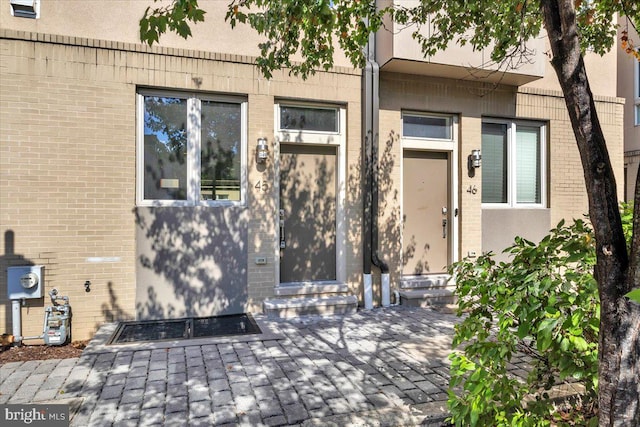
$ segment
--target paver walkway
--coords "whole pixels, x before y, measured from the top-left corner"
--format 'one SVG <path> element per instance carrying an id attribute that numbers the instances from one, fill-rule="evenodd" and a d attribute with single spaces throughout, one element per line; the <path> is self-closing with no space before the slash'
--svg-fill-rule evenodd
<path id="1" fill-rule="evenodd" d="M 448 380 L 448 356 L 456 316 L 431 310 L 396 306 L 384 309 L 376 309 L 342 317 L 273 320 L 256 316 L 264 335 L 108 346 L 104 344 L 116 325 L 104 325 L 79 359 L 4 364 L 0 369 L 0 403 L 70 403 L 75 411 L 71 426 L 186 426 L 237 425 L 256 426 L 295 425 L 316 426 L 337 425 L 440 425 L 445 415 Z"/>

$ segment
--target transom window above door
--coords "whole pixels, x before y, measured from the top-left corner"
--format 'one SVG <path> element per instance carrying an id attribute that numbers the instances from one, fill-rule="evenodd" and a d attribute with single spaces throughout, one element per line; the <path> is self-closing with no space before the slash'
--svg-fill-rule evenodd
<path id="1" fill-rule="evenodd" d="M 243 203 L 245 190 L 246 116 L 246 101 L 231 97 L 221 97 L 146 90 L 138 92 L 138 142 L 137 201 L 139 205 L 156 206 L 222 205 Z"/>
<path id="2" fill-rule="evenodd" d="M 339 133 L 340 129 L 339 109 L 330 107 L 302 106 L 280 105 L 279 110 L 279 129 L 283 130 Z"/>
<path id="3" fill-rule="evenodd" d="M 280 143 L 293 143 L 328 144 L 337 145 L 342 143 L 346 135 L 346 107 L 339 105 L 296 101 L 280 100 L 274 104 L 275 110 L 275 119 L 274 126 L 276 137 Z"/>
<path id="4" fill-rule="evenodd" d="M 482 203 L 495 207 L 545 207 L 546 191 L 546 125 L 541 123 L 522 121 L 514 121 L 485 119 L 482 124 Z"/>
<path id="5" fill-rule="evenodd" d="M 402 136 L 406 138 L 420 138 L 446 140 L 452 140 L 452 131 L 453 125 L 452 120 L 452 116 L 433 115 L 416 113 L 408 113 L 404 112 L 402 116 Z"/>

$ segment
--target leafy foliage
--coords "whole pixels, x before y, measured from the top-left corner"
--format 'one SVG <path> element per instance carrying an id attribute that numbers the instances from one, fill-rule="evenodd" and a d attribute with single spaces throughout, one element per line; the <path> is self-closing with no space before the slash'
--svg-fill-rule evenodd
<path id="1" fill-rule="evenodd" d="M 256 63 L 265 76 L 271 77 L 273 71 L 284 68 L 304 78 L 320 69 L 327 69 L 333 66 L 336 47 L 341 49 L 354 66 L 361 67 L 365 64 L 365 47 L 372 32 L 389 30 L 385 23 L 392 21 L 405 31 L 410 31 L 426 56 L 432 55 L 454 43 L 461 46 L 470 45 L 477 50 L 488 48 L 491 52 L 491 61 L 500 65 L 503 70 L 513 69 L 528 61 L 533 53 L 525 42 L 540 35 L 542 27 L 540 3 L 523 0 L 512 0 L 495 2 L 459 0 L 424 0 L 413 2 L 389 2 L 385 8 L 373 0 L 230 0 L 225 18 L 233 28 L 240 23 L 248 25 L 265 38 L 259 45 L 261 54 Z M 617 13 L 627 17 L 631 26 L 636 26 L 640 17 L 640 5 L 634 0 L 575 0 L 576 12 L 583 50 L 590 49 L 601 55 L 610 49 L 615 39 L 616 29 L 613 20 Z M 140 39 L 150 44 L 156 43 L 164 32 L 172 31 L 186 38 L 191 36 L 190 22 L 196 23 L 204 20 L 205 11 L 199 7 L 197 0 L 172 0 L 168 6 L 148 9 L 140 22 Z M 625 34 L 623 42 L 629 46 L 633 43 Z"/>
<path id="2" fill-rule="evenodd" d="M 555 411 L 549 391 L 557 382 L 569 379 L 578 380 L 585 386 L 584 403 L 594 402 L 597 397 L 599 308 L 597 284 L 592 274 L 596 259 L 592 231 L 583 220 L 577 220 L 569 227 L 562 221 L 537 245 L 520 237 L 516 238 L 515 244 L 504 251 L 512 257 L 510 262 L 497 263 L 491 254 L 483 255 L 474 261 L 466 259 L 455 264 L 451 271 L 456 277 L 459 314 L 467 316 L 456 328 L 453 345 L 460 349 L 451 354 L 451 382 L 448 402 L 454 425 L 536 426 L 548 424 Z M 531 365 L 527 378 L 514 377 L 512 364 L 519 353 L 531 358 Z"/>
<path id="3" fill-rule="evenodd" d="M 627 248 L 629 253 L 631 253 L 631 248 L 633 232 L 633 223 L 634 205 L 631 203 L 621 203 L 621 215 L 623 230 L 624 235 L 627 242 Z M 626 297 L 639 304 L 640 304 L 640 287 L 637 287 L 625 295 Z"/>
<path id="4" fill-rule="evenodd" d="M 273 70 L 285 67 L 290 69 L 292 73 L 305 77 L 319 69 L 329 69 L 333 64 L 336 45 L 343 50 L 354 65 L 363 66 L 362 46 L 366 45 L 369 33 L 376 30 L 380 27 L 383 14 L 376 10 L 375 2 L 357 1 L 331 1 L 327 0 L 307 1 L 234 0 L 230 5 L 226 17 L 233 28 L 239 23 L 248 24 L 260 34 L 266 36 L 266 41 L 259 44 L 261 55 L 257 60 L 257 64 L 265 76 L 270 77 Z M 290 59 L 297 54 L 304 58 L 302 62 L 294 62 Z M 252 6 L 258 11 L 251 11 Z"/>
<path id="5" fill-rule="evenodd" d="M 623 202 L 620 209 L 623 231 L 627 245 L 628 252 L 632 251 L 631 250 L 631 246 L 633 231 L 633 214 L 634 210 L 633 203 L 625 203 Z"/>
<path id="6" fill-rule="evenodd" d="M 197 0 L 174 0 L 171 4 L 167 6 L 155 8 L 148 7 L 143 17 L 140 21 L 140 39 L 151 45 L 155 42 L 159 42 L 159 37 L 168 30 L 174 32 L 184 38 L 191 36 L 191 30 L 188 23 L 191 22 L 195 23 L 204 21 L 204 16 L 206 12 L 198 7 Z M 158 0 L 153 1 L 158 3 Z"/>

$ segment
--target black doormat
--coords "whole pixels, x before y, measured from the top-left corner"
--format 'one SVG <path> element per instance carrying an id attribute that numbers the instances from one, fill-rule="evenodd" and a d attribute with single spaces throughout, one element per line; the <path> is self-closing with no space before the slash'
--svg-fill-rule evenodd
<path id="1" fill-rule="evenodd" d="M 262 334 L 261 330 L 250 314 L 239 314 L 233 315 L 217 316 L 168 320 L 161 320 L 120 322 L 107 344 L 123 344 L 127 343 L 174 340 L 210 337 L 215 337 L 252 334 Z"/>

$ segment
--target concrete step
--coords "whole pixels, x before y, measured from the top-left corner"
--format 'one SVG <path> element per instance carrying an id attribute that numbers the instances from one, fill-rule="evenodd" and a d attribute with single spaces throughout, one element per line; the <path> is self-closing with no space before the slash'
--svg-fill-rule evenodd
<path id="1" fill-rule="evenodd" d="M 280 285 L 275 288 L 275 296 L 318 296 L 329 294 L 335 294 L 346 293 L 349 289 L 347 284 L 343 283 L 339 283 L 312 283 L 290 284 Z"/>
<path id="2" fill-rule="evenodd" d="M 451 287 L 445 288 L 428 288 L 420 289 L 400 290 L 399 292 L 401 305 L 420 307 L 443 308 L 447 307 L 451 308 L 455 307 L 456 299 L 454 292 L 455 288 Z"/>
<path id="3" fill-rule="evenodd" d="M 433 275 L 422 276 L 408 277 L 402 277 L 400 280 L 400 289 L 435 288 L 443 288 L 451 285 L 449 281 L 450 275 L 445 274 L 441 274 L 437 275 Z"/>
<path id="4" fill-rule="evenodd" d="M 337 315 L 352 314 L 356 312 L 358 303 L 357 297 L 352 295 L 337 295 L 339 296 L 315 297 L 277 298 L 270 298 L 265 300 L 263 304 L 263 309 L 266 316 L 272 318 L 288 318 L 309 315 Z"/>

